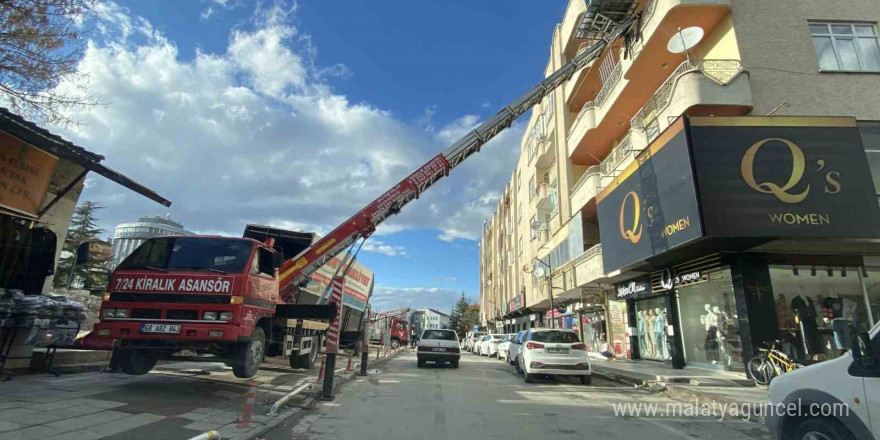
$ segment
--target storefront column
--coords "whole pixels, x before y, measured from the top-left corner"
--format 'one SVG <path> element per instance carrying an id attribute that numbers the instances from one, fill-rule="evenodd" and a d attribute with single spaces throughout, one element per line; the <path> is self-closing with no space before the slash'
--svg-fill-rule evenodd
<path id="1" fill-rule="evenodd" d="M 667 340 L 667 347 L 669 347 L 672 367 L 676 369 L 683 369 L 685 365 L 684 353 L 677 300 L 677 293 L 675 289 L 671 289 L 665 296 L 666 302 L 666 308 L 668 317 L 667 322 L 667 328 L 665 332 Z M 669 336 L 669 330 L 670 326 L 673 330 L 673 334 Z"/>
<path id="2" fill-rule="evenodd" d="M 743 362 L 746 363 L 757 354 L 757 348 L 765 342 L 772 341 L 779 338 L 779 327 L 769 270 L 766 261 L 761 256 L 745 254 L 737 254 L 733 259 L 730 266 L 738 319 L 738 326 L 742 342 Z"/>
<path id="3" fill-rule="evenodd" d="M 641 359 L 642 353 L 641 355 L 640 349 L 638 331 L 632 329 L 636 329 L 637 323 L 637 317 L 635 304 L 635 300 L 631 299 L 627 299 L 626 302 L 627 308 L 628 322 L 630 326 L 630 344 L 632 356 L 631 359 Z"/>

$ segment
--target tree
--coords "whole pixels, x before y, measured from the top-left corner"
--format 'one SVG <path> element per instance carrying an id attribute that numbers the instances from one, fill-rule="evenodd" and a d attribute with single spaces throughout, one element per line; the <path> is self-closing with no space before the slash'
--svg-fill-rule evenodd
<path id="1" fill-rule="evenodd" d="M 92 6 L 95 0 L 1 0 L 0 5 L 0 96 L 11 109 L 25 117 L 39 122 L 72 125 L 73 121 L 65 115 L 65 110 L 95 106 L 98 102 L 86 93 L 84 84 L 85 76 L 78 71 L 77 67 L 85 52 L 85 44 L 83 24 L 92 13 Z M 57 87 L 63 83 L 65 87 Z"/>
<path id="2" fill-rule="evenodd" d="M 69 286 L 73 285 L 88 288 L 104 285 L 107 281 L 106 265 L 108 258 L 90 251 L 88 261 L 84 264 L 75 265 L 77 248 L 83 243 L 97 240 L 105 231 L 98 226 L 96 214 L 103 206 L 94 202 L 86 201 L 75 209 L 63 248 L 67 256 L 59 262 L 54 281 L 56 287 Z"/>
<path id="3" fill-rule="evenodd" d="M 449 327 L 457 332 L 461 336 L 472 330 L 473 325 L 478 323 L 479 316 L 477 310 L 470 304 L 465 296 L 464 292 L 462 292 L 460 297 L 454 306 L 450 316 Z"/>

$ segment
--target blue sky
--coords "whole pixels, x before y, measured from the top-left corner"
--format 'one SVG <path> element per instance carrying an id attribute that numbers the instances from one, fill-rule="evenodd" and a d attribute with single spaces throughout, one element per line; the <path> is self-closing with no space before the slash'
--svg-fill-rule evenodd
<path id="1" fill-rule="evenodd" d="M 169 211 L 98 177 L 90 178 L 81 199 L 103 202 L 102 223 L 106 229 L 141 216 L 169 213 L 192 231 L 239 235 L 247 222 L 326 232 L 542 78 L 553 28 L 564 14 L 565 1 L 503 1 L 415 2 L 402 0 L 265 2 L 257 4 L 242 0 L 144 1 L 101 2 L 88 50 L 79 68 L 89 76 L 89 90 L 108 105 L 71 114 L 82 126 L 57 130 L 82 146 L 107 156 L 106 163 L 160 192 L 175 203 Z M 448 309 L 461 292 L 474 299 L 478 296 L 478 241 L 482 220 L 491 215 L 517 158 L 524 119 L 494 140 L 485 150 L 377 231 L 360 257 L 377 275 L 374 306 L 379 309 L 407 306 Z"/>

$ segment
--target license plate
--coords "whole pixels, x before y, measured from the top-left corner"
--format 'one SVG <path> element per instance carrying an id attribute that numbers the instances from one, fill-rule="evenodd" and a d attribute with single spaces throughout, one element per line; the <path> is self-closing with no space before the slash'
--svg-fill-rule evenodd
<path id="1" fill-rule="evenodd" d="M 438 348 L 436 347 L 431 349 L 433 350 L 431 351 L 436 352 L 444 352 L 447 350 L 444 348 Z"/>
<path id="2" fill-rule="evenodd" d="M 164 333 L 175 334 L 180 333 L 181 325 L 161 324 L 141 324 L 141 333 Z"/>
<path id="3" fill-rule="evenodd" d="M 547 353 L 562 354 L 567 354 L 570 350 L 566 348 L 548 348 L 546 349 Z"/>

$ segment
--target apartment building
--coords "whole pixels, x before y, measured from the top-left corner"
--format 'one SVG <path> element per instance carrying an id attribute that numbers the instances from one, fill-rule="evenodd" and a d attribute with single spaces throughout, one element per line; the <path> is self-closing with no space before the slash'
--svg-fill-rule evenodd
<path id="1" fill-rule="evenodd" d="M 522 140 L 520 157 L 493 217 L 485 222 L 480 246 L 481 312 L 485 327 L 512 331 L 539 326 L 562 325 L 577 328 L 593 351 L 606 343 L 618 356 L 690 366 L 740 371 L 762 343 L 780 338 L 792 356 L 813 361 L 836 357 L 843 349 L 841 327 L 863 332 L 880 320 L 880 206 L 880 174 L 880 3 L 873 1 L 775 0 L 769 3 L 743 0 L 570 0 L 563 19 L 553 30 L 545 75 L 549 75 L 597 40 L 613 21 L 634 13 L 640 18 L 634 28 L 534 108 Z"/>

